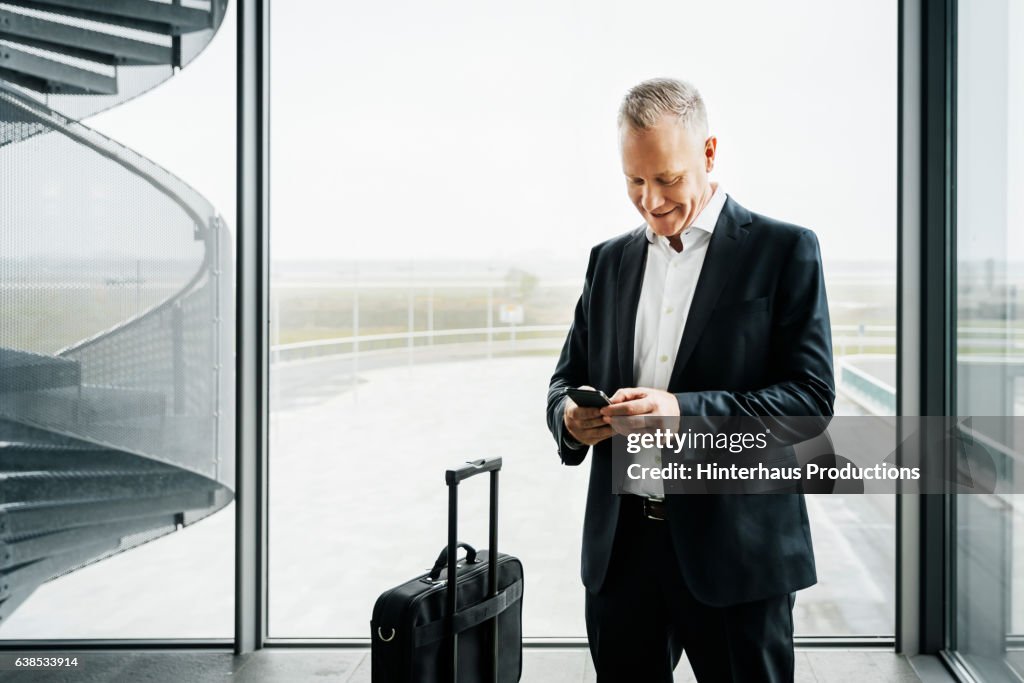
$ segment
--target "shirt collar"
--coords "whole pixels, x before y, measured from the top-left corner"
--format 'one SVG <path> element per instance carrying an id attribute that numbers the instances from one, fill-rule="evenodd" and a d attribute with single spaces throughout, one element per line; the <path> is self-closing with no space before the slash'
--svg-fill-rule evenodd
<path id="1" fill-rule="evenodd" d="M 692 228 L 696 228 L 712 234 L 725 203 L 727 196 L 725 191 L 721 183 L 716 183 L 712 196 L 704 208 L 688 229 Z M 648 224 L 645 228 L 645 232 L 648 242 L 653 244 L 657 236 Z"/>

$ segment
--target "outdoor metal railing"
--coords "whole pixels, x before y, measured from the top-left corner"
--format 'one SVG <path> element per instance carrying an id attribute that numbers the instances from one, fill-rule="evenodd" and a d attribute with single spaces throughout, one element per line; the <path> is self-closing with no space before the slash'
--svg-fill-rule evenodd
<path id="1" fill-rule="evenodd" d="M 304 358 L 364 354 L 373 352 L 418 349 L 421 343 L 431 347 L 436 343 L 456 344 L 470 342 L 484 342 L 491 345 L 502 342 L 507 346 L 514 346 L 525 339 L 544 339 L 559 347 L 570 327 L 567 323 L 540 325 L 497 325 L 467 328 L 441 329 L 410 329 L 405 331 L 374 334 L 358 334 L 285 343 L 276 343 L 271 346 L 272 362 L 285 362 Z M 843 324 L 832 326 L 833 349 L 837 356 L 860 354 L 881 348 L 886 350 L 877 353 L 895 353 L 895 325 L 859 325 Z M 1008 333 L 1005 329 L 996 327 L 962 327 L 958 333 L 958 346 L 962 349 L 983 349 L 1007 353 L 1024 352 L 1024 342 L 997 337 Z"/>

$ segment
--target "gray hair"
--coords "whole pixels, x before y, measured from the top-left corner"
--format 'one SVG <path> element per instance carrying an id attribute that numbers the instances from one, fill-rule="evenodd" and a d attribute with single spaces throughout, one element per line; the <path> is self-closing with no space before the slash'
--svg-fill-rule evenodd
<path id="1" fill-rule="evenodd" d="M 708 124 L 705 104 L 698 90 L 691 84 L 682 80 L 666 78 L 656 78 L 644 81 L 630 89 L 624 98 L 620 107 L 618 117 L 619 128 L 626 124 L 636 130 L 646 130 L 652 128 L 664 114 L 669 114 L 676 116 L 679 123 L 687 129 L 706 138 L 708 131 Z"/>

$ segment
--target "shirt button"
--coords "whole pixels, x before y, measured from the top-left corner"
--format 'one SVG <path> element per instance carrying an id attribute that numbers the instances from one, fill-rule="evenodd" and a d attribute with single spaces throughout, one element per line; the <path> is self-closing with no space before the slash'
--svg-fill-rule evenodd
<path id="1" fill-rule="evenodd" d="M 663 354 L 659 357 L 659 361 L 664 363 L 668 361 L 668 356 Z"/>
<path id="2" fill-rule="evenodd" d="M 665 311 L 666 316 L 667 315 L 672 313 L 674 309 L 672 308 L 674 307 L 667 307 Z"/>

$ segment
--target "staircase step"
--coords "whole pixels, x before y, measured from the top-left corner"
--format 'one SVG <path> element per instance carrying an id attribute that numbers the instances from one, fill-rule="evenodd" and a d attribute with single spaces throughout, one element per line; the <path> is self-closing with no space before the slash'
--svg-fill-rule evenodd
<path id="1" fill-rule="evenodd" d="M 98 426 L 102 425 L 152 427 L 159 427 L 166 410 L 166 400 L 163 394 L 147 390 L 107 386 L 83 385 L 79 387 L 22 392 L 6 396 L 0 392 L 0 413 L 33 423 L 73 431 L 80 425 Z"/>
<path id="2" fill-rule="evenodd" d="M 92 450 L 80 449 L 62 449 L 58 447 L 16 443 L 0 441 L 0 473 L 11 473 L 35 471 L 58 472 L 64 471 L 85 473 L 97 470 L 115 470 L 141 472 L 177 472 L 179 468 L 154 460 L 98 447 Z"/>
<path id="3" fill-rule="evenodd" d="M 6 348 L 0 348 L 0 393 L 73 386 L 80 384 L 80 363 L 76 360 Z M 0 53 L 5 49 L 0 44 Z"/>
<path id="4" fill-rule="evenodd" d="M 4 4 L 47 12 L 73 18 L 78 18 L 138 30 L 168 35 L 178 35 L 204 29 L 212 28 L 212 15 L 209 11 L 149 0 L 4 0 Z"/>
<path id="5" fill-rule="evenodd" d="M 162 45 L 91 30 L 0 9 L 0 38 L 72 57 L 93 61 L 106 65 L 170 64 L 172 60 L 172 49 L 170 45 Z"/>
<path id="6" fill-rule="evenodd" d="M 44 582 L 118 550 L 119 546 L 119 539 L 110 539 L 101 542 L 75 549 L 67 553 L 51 556 L 19 567 L 10 571 L 0 572 L 0 599 L 5 599 L 15 594 L 35 588 Z"/>
<path id="7" fill-rule="evenodd" d="M 0 539 L 9 540 L 42 533 L 116 521 L 178 514 L 193 510 L 209 510 L 218 506 L 219 501 L 216 492 L 204 491 L 190 491 L 179 494 L 155 497 L 143 500 L 109 500 L 41 506 L 12 506 L 5 510 L 0 509 Z"/>
<path id="8" fill-rule="evenodd" d="M 116 78 L 59 62 L 20 50 L 7 44 L 0 43 L 0 67 L 4 73 L 0 75 L 4 78 L 23 85 L 33 83 L 36 90 L 49 94 L 102 94 L 109 95 L 118 93 Z M 18 79 L 17 74 L 27 78 Z M 8 77 L 9 72 L 15 76 Z"/>
<path id="9" fill-rule="evenodd" d="M 121 542 L 123 538 L 157 529 L 175 527 L 175 515 L 164 515 L 131 520 L 121 520 L 104 524 L 91 525 L 68 530 L 63 530 L 11 541 L 0 540 L 0 574 L 12 568 L 52 556 L 68 553 L 80 548 L 93 546 L 98 543 Z"/>
<path id="10" fill-rule="evenodd" d="M 28 472 L 9 474 L 0 474 L 0 507 L 14 504 L 23 505 L 45 505 L 64 502 L 70 503 L 108 500 L 143 499 L 190 492 L 211 491 L 219 485 L 204 477 L 185 472 L 174 474 L 163 473 L 143 474 L 128 472 L 109 471 L 109 472 L 72 473 Z"/>

